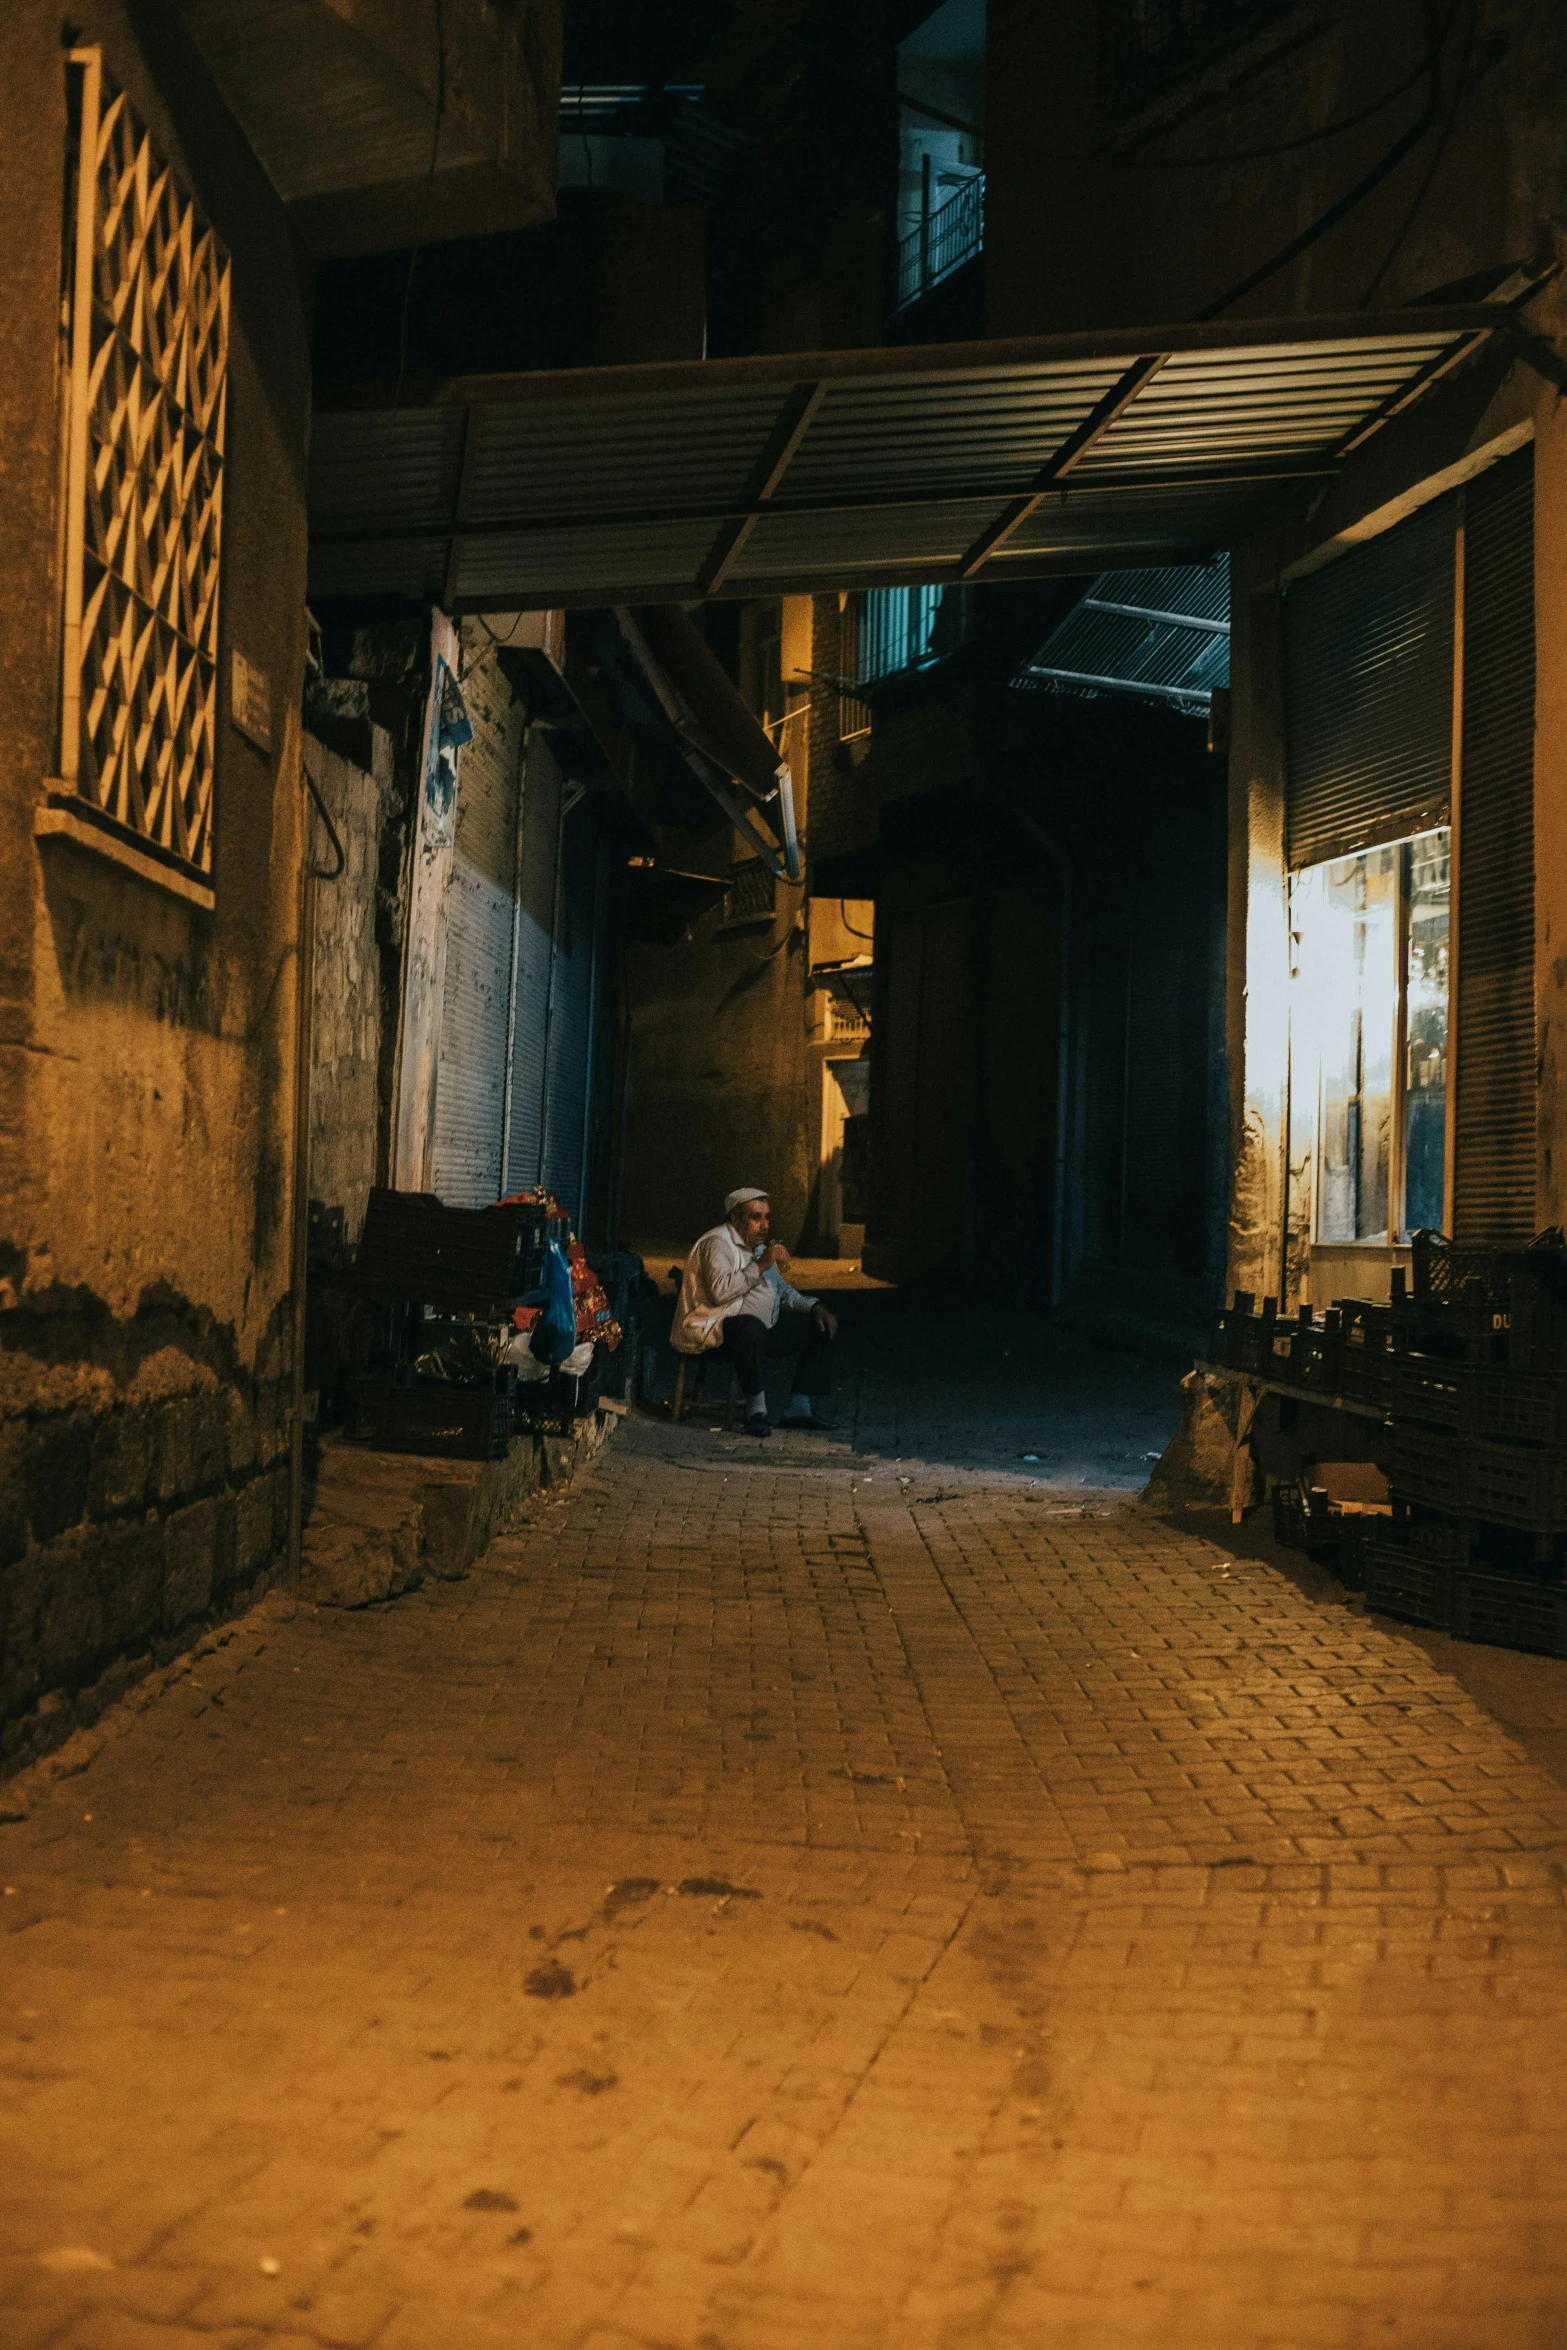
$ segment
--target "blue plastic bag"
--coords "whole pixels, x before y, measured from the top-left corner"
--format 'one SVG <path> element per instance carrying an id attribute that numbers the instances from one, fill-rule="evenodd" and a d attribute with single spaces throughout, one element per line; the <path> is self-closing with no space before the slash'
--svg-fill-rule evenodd
<path id="1" fill-rule="evenodd" d="M 531 1352 L 537 1359 L 552 1365 L 562 1362 L 577 1346 L 575 1299 L 568 1260 L 557 1242 L 547 1243 L 546 1273 L 548 1300 L 530 1339 Z"/>

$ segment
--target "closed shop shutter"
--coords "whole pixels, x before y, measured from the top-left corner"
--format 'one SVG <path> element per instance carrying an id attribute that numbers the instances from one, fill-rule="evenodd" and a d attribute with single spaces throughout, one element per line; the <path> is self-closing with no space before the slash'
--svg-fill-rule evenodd
<path id="1" fill-rule="evenodd" d="M 446 901 L 446 961 L 436 1084 L 431 1178 L 434 1191 L 452 1205 L 483 1206 L 500 1196 L 513 952 L 518 767 L 509 691 L 493 663 L 465 681 L 465 696 L 476 733 L 460 754 L 453 860 Z"/>
<path id="2" fill-rule="evenodd" d="M 561 913 L 549 1014 L 547 1108 L 544 1147 L 544 1179 L 577 1227 L 583 1222 L 584 1157 L 594 997 L 595 929 L 595 880 L 598 842 L 591 803 L 584 803 L 568 816 L 564 827 Z"/>
<path id="3" fill-rule="evenodd" d="M 512 1193 L 542 1180 L 545 1089 L 545 1047 L 553 937 L 556 918 L 556 870 L 560 841 L 561 771 L 541 730 L 530 735 L 523 789 L 519 854 L 515 994 L 511 1049 L 511 1097 L 507 1141 L 505 1190 Z"/>
<path id="4" fill-rule="evenodd" d="M 1456 499 L 1437 500 L 1395 528 L 1290 587 L 1284 600 L 1287 855 L 1294 869 L 1429 830 L 1448 821 L 1452 759 L 1452 683 Z"/>
<path id="5" fill-rule="evenodd" d="M 1532 451 L 1526 450 L 1479 477 L 1466 491 L 1461 776 L 1458 814 L 1454 1176 L 1454 1236 L 1471 1245 L 1518 1244 L 1534 1231 L 1536 1146 L 1533 806 L 1535 663 L 1534 641 Z"/>

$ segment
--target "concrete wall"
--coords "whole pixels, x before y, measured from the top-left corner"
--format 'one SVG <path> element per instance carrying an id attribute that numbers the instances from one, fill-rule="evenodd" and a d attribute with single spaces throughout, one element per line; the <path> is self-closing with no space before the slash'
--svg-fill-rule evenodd
<path id="1" fill-rule="evenodd" d="M 38 0 L 15 0 L 0 16 L 0 269 L 0 687 L 8 720 L 0 743 L 0 1467 L 0 1751 L 11 1757 L 63 1735 L 146 1657 L 174 1649 L 208 1614 L 233 1608 L 268 1570 L 285 1536 L 300 809 L 298 715 L 304 651 L 304 464 L 309 388 L 305 317 L 294 246 L 278 205 L 171 12 L 88 0 L 74 15 L 232 251 L 233 278 L 216 775 L 215 913 L 206 913 L 64 841 L 34 842 L 33 817 L 54 764 L 59 671 L 61 412 L 57 357 L 67 126 L 60 12 Z M 273 751 L 266 755 L 231 726 L 226 683 L 235 646 L 271 678 Z"/>
<path id="2" fill-rule="evenodd" d="M 991 333 L 1058 331 L 1191 319 L 1284 248 L 1374 169 L 1430 102 L 1428 78 L 1354 128 L 1249 161 L 1221 160 L 1304 140 L 1409 77 L 1425 56 L 1430 12 L 1419 0 L 1380 0 L 1379 6 L 1313 13 L 1306 39 L 1294 11 L 1155 102 L 1131 109 L 1117 101 L 1115 50 L 1120 12 L 1094 0 L 1067 0 L 1045 11 L 1032 0 L 990 0 L 988 18 L 986 268 Z M 1436 133 L 1417 143 L 1330 233 L 1234 306 L 1235 316 L 1354 310 L 1370 295 L 1389 308 L 1501 258 L 1522 258 L 1548 245 L 1562 206 L 1562 97 L 1567 68 L 1560 11 L 1523 0 L 1479 0 L 1472 50 L 1463 49 L 1470 11 L 1438 12 L 1450 19 L 1439 120 L 1461 92 L 1439 168 L 1405 234 L 1399 234 L 1435 153 Z M 1293 35 L 1288 55 L 1258 71 L 1266 52 Z M 1191 168 L 1189 158 L 1220 158 L 1212 168 Z"/>

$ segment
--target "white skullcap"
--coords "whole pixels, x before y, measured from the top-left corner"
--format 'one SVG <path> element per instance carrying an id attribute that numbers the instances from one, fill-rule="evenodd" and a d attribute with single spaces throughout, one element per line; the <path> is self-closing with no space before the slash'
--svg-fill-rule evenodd
<path id="1" fill-rule="evenodd" d="M 724 1206 L 726 1214 L 732 1213 L 739 1206 L 759 1200 L 767 1200 L 770 1195 L 765 1189 L 752 1186 L 736 1188 L 725 1197 Z"/>

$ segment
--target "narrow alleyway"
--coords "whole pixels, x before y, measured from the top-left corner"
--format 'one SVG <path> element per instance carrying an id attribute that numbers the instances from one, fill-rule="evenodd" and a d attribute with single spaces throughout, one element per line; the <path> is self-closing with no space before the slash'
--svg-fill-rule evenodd
<path id="1" fill-rule="evenodd" d="M 494 1548 L 473 1575 L 352 1616 L 265 1607 L 125 1717 L 83 1773 L 41 1790 L 4 1828 L 6 2211 L 0 2338 L 8 2350 L 446 2350 L 956 2350 L 957 2345 L 1556 2350 L 1567 2322 L 1560 2179 L 1567 2150 L 1567 1796 L 1422 1647 L 1115 1495 L 800 1440 L 769 1445 L 633 1420 L 579 1487 Z"/>

